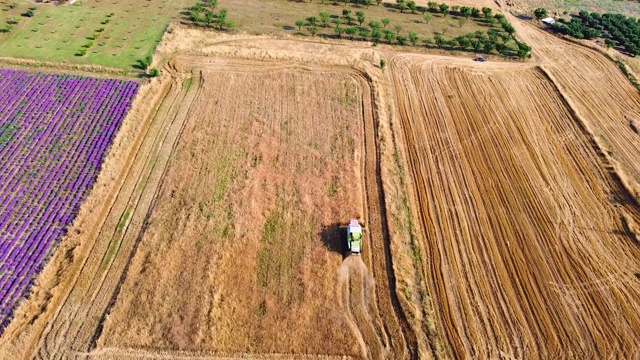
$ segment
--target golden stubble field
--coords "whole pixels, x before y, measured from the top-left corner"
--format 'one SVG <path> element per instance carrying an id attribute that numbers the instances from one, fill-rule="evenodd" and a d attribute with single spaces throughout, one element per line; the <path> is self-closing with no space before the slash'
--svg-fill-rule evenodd
<path id="1" fill-rule="evenodd" d="M 423 228 L 426 253 L 423 263 L 430 293 L 436 299 L 437 321 L 453 353 L 462 357 L 498 358 L 507 354 L 516 358 L 536 358 L 637 356 L 640 320 L 638 315 L 640 284 L 636 276 L 640 251 L 635 235 L 628 230 L 625 221 L 637 222 L 640 217 L 626 190 L 606 165 L 607 161 L 543 71 L 536 67 L 514 69 L 491 67 L 476 69 L 405 56 L 394 59 L 393 77 L 414 181 L 417 189 L 416 209 Z"/>
<path id="2" fill-rule="evenodd" d="M 470 58 L 403 53 L 387 46 L 242 35 L 220 35 L 174 26 L 158 49 L 156 64 L 165 63 L 163 76 L 144 87 L 94 190 L 69 236 L 0 341 L 0 352 L 7 358 L 183 358 L 254 357 L 459 358 L 637 358 L 640 329 L 640 263 L 637 156 L 640 140 L 628 121 L 636 116 L 640 97 L 604 54 L 554 38 L 512 18 L 522 39 L 535 47 L 532 61 L 475 63 Z M 359 217 L 367 228 L 364 256 L 342 258 L 339 224 L 351 217 Z M 377 66 L 382 57 L 389 63 L 384 71 Z"/>

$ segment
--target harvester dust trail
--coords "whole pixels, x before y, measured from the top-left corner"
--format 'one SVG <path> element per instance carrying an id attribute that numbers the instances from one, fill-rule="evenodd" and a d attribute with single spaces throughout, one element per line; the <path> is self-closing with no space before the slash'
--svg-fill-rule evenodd
<path id="1" fill-rule="evenodd" d="M 340 306 L 347 315 L 349 326 L 352 332 L 360 345 L 361 353 L 364 358 L 370 357 L 369 347 L 365 341 L 363 334 L 353 314 L 352 306 L 357 303 L 363 304 L 373 299 L 364 299 L 364 291 L 354 294 L 351 291 L 351 276 L 361 276 L 360 283 L 366 286 L 368 277 L 366 265 L 362 261 L 360 257 L 355 255 L 346 257 L 338 269 L 338 281 L 337 286 L 338 298 L 340 302 Z M 382 346 L 377 340 L 378 344 L 374 348 L 378 355 L 380 355 L 380 349 Z M 373 329 L 366 328 L 365 330 L 373 331 Z"/>
<path id="2" fill-rule="evenodd" d="M 630 358 L 635 355 L 640 337 L 640 284 L 634 276 L 638 271 L 640 249 L 621 221 L 624 216 L 637 223 L 640 216 L 635 205 L 629 202 L 627 190 L 610 170 L 607 160 L 556 87 L 542 69 L 524 63 L 521 67 L 501 68 L 501 64 L 452 65 L 415 56 L 397 56 L 390 63 L 409 168 L 415 189 L 414 208 L 421 223 L 427 256 L 422 260 L 424 277 L 433 300 L 438 331 L 446 342 L 449 355 L 458 358 Z"/>

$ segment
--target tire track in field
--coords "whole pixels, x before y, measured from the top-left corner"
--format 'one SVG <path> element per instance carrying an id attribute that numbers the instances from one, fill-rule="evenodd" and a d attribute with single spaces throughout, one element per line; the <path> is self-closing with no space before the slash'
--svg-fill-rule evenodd
<path id="1" fill-rule="evenodd" d="M 129 196 L 126 192 L 121 192 L 122 196 L 128 196 L 127 204 L 120 213 L 112 211 L 111 220 L 102 227 L 101 234 L 111 233 L 110 239 L 107 243 L 99 241 L 98 245 L 107 245 L 104 249 L 93 248 L 92 254 L 100 257 L 100 261 L 86 261 L 80 276 L 72 291 L 81 291 L 81 294 L 69 294 L 75 298 L 80 297 L 87 299 L 83 301 L 75 300 L 63 306 L 52 322 L 51 330 L 46 332 L 38 357 L 47 359 L 63 357 L 65 351 L 76 347 L 84 350 L 89 347 L 99 319 L 91 309 L 95 305 L 94 301 L 98 295 L 107 296 L 113 292 L 99 294 L 108 276 L 118 276 L 110 271 L 114 263 L 118 261 L 125 261 L 129 258 L 120 255 L 120 249 L 126 241 L 127 250 L 131 250 L 131 239 L 127 242 L 127 236 L 132 234 L 128 229 L 136 221 L 140 227 L 139 215 L 135 211 L 149 188 L 149 182 L 153 173 L 157 175 L 156 164 L 161 173 L 168 163 L 169 156 L 162 156 L 162 151 L 166 145 L 170 150 L 177 140 L 177 135 L 176 131 L 171 131 L 171 127 L 179 126 L 184 119 L 177 121 L 178 113 L 173 116 L 160 117 L 166 120 L 169 124 L 158 122 L 157 132 L 153 138 L 147 135 L 145 139 L 154 139 L 144 147 L 151 147 L 148 153 L 139 152 L 141 162 L 136 161 L 137 165 L 145 167 L 129 186 L 134 186 Z M 185 92 L 183 99 L 179 97 L 181 86 L 174 86 L 175 91 L 168 109 L 169 114 L 173 111 L 178 112 L 183 106 L 183 102 L 191 92 Z M 86 321 L 93 322 L 94 326 L 87 327 Z M 156 115 L 164 115 L 161 107 Z M 168 136 L 173 132 L 173 142 Z M 104 308 L 107 304 L 99 305 Z"/>

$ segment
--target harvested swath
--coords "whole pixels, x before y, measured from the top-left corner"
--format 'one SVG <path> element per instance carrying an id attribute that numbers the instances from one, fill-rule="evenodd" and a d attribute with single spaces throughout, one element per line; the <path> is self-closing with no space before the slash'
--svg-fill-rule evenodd
<path id="1" fill-rule="evenodd" d="M 607 357 L 634 358 L 640 338 L 640 283 L 636 280 L 640 250 L 621 222 L 622 215 L 638 220 L 638 212 L 625 199 L 624 189 L 603 165 L 604 159 L 542 71 L 535 68 L 516 70 L 457 68 L 412 57 L 401 57 L 392 62 L 393 76 L 413 181 L 416 187 L 416 208 L 422 225 L 428 254 L 423 260 L 423 270 L 436 312 L 437 324 L 452 356 L 466 358 L 513 358 Z"/>
<path id="2" fill-rule="evenodd" d="M 31 285 L 71 223 L 87 193 L 91 188 L 107 151 L 137 90 L 137 84 L 129 81 L 98 79 L 78 76 L 52 75 L 11 70 L 0 70 L 0 333 L 5 328 L 18 304 L 27 294 Z"/>

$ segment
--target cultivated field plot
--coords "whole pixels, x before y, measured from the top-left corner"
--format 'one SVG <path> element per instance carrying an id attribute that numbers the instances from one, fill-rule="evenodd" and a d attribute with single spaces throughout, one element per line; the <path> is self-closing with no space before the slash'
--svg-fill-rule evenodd
<path id="1" fill-rule="evenodd" d="M 331 232 L 342 219 L 362 216 L 362 197 L 359 161 L 363 123 L 360 85 L 347 75 L 304 73 L 295 69 L 264 72 L 236 72 L 227 68 L 224 72 L 203 72 L 197 95 L 149 216 L 148 224 L 114 306 L 106 321 L 101 343 L 108 347 L 143 348 L 236 352 L 301 352 L 357 355 L 359 350 L 358 342 L 343 340 L 352 337 L 336 293 L 336 271 L 342 259 L 341 254 L 328 248 L 322 239 L 333 241 Z"/>
<path id="2" fill-rule="evenodd" d="M 356 72 L 346 68 L 242 61 L 192 57 L 172 61 L 175 68 L 189 67 L 174 74 L 143 133 L 143 142 L 130 150 L 135 156 L 102 223 L 86 260 L 67 277 L 69 289 L 46 328 L 29 347 L 12 350 L 16 354 L 48 359 L 84 354 L 94 358 L 121 358 L 167 354 L 195 356 L 230 356 L 248 354 L 289 357 L 295 354 L 378 358 L 389 355 L 404 358 L 415 352 L 415 342 L 398 308 L 395 293 L 389 290 L 388 245 L 380 209 L 379 174 L 369 84 Z M 365 256 L 344 259 L 344 237 L 339 224 L 353 217 L 365 223 Z"/>
<path id="3" fill-rule="evenodd" d="M 635 358 L 640 355 L 640 283 L 638 279 L 640 248 L 636 239 L 623 224 L 638 222 L 638 211 L 623 187 L 610 172 L 605 156 L 594 148 L 594 143 L 543 71 L 536 67 L 515 69 L 487 66 L 480 68 L 458 67 L 408 56 L 400 56 L 391 63 L 412 178 L 417 190 L 416 209 L 423 227 L 427 254 L 423 258 L 423 266 L 439 329 L 452 355 L 464 358 L 472 357 L 487 358 L 512 357 L 518 358 L 607 357 Z"/>
<path id="4" fill-rule="evenodd" d="M 9 31 L 0 31 L 0 57 L 9 57 L 75 64 L 89 64 L 129 70 L 134 70 L 140 60 L 153 53 L 171 19 L 179 15 L 180 10 L 192 5 L 196 1 L 184 0 L 169 1 L 163 0 L 112 0 L 108 1 L 92 0 L 75 1 L 73 5 L 36 4 L 32 1 L 18 0 L 0 0 L 0 7 L 3 11 L 3 21 L 0 28 L 4 29 L 8 21 L 13 28 Z M 22 15 L 32 7 L 36 8 L 31 18 Z M 12 4 L 18 4 L 16 8 L 11 8 Z M 85 54 L 81 56 L 81 50 L 86 50 Z"/>
<path id="5" fill-rule="evenodd" d="M 76 76 L 56 75 L 10 70 L 0 70 L 0 333 L 9 322 L 18 303 L 26 296 L 34 280 L 66 231 L 95 180 L 105 155 L 137 90 L 137 83 L 118 80 L 106 80 Z"/>

